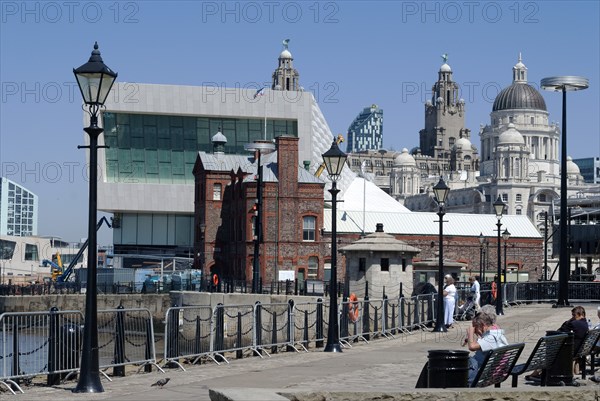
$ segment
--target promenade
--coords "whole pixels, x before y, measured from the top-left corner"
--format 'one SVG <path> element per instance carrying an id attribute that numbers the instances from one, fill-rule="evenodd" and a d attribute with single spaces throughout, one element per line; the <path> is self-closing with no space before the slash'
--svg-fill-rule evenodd
<path id="1" fill-rule="evenodd" d="M 0 393 L 0 398 L 44 401 L 65 400 L 189 400 L 202 401 L 215 400 L 286 400 L 279 393 L 295 394 L 296 400 L 402 400 L 406 399 L 467 400 L 517 399 L 556 400 L 568 399 L 585 400 L 600 400 L 600 387 L 591 381 L 578 378 L 579 387 L 551 387 L 543 388 L 526 384 L 522 376 L 517 389 L 510 388 L 510 379 L 503 383 L 502 388 L 442 390 L 444 389 L 415 390 L 415 384 L 423 365 L 427 359 L 427 351 L 434 349 L 466 349 L 461 346 L 468 322 L 456 322 L 453 328 L 442 334 L 434 334 L 428 331 L 417 331 L 410 334 L 396 335 L 394 339 L 379 338 L 367 343 L 357 343 L 338 354 L 324 353 L 321 349 L 298 353 L 283 352 L 264 358 L 249 356 L 242 359 L 231 359 L 229 364 L 217 365 L 211 362 L 195 365 L 185 365 L 186 371 L 165 368 L 166 375 L 158 372 L 131 374 L 124 378 L 116 377 L 112 382 L 102 379 L 105 392 L 97 394 L 73 394 L 77 382 L 71 381 L 55 387 L 24 387 L 25 393 L 12 396 L 8 393 Z M 548 330 L 554 330 L 570 317 L 570 308 L 553 309 L 549 304 L 533 304 L 525 306 L 505 308 L 505 315 L 499 317 L 498 323 L 506 332 L 507 339 L 512 343 L 523 342 L 527 344 L 519 361 L 524 362 L 538 339 Z M 583 304 L 589 316 L 595 324 L 597 304 Z M 168 376 L 171 381 L 163 388 L 151 387 L 151 383 Z"/>

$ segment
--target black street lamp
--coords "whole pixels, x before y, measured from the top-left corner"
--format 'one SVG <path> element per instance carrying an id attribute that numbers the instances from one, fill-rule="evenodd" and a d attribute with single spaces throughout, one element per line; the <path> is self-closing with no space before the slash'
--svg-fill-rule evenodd
<path id="1" fill-rule="evenodd" d="M 96 235 L 97 215 L 97 163 L 98 137 L 104 130 L 98 126 L 98 115 L 118 75 L 104 64 L 96 41 L 89 61 L 73 71 L 90 116 L 90 126 L 84 129 L 90 140 L 89 146 L 79 146 L 78 148 L 90 148 L 89 167 L 89 203 L 88 226 L 88 246 L 86 304 L 80 374 L 74 393 L 95 393 L 104 391 L 100 380 L 99 365 L 97 319 L 97 273 L 97 239 Z"/>
<path id="2" fill-rule="evenodd" d="M 504 277 L 504 283 L 508 282 L 507 281 L 507 244 L 511 234 L 510 233 L 506 228 L 502 234 L 502 237 L 504 241 L 504 273 L 503 271 Z M 517 274 L 518 276 L 518 271 Z"/>
<path id="3" fill-rule="evenodd" d="M 483 280 L 483 249 L 485 238 L 481 232 L 480 231 L 479 241 L 480 245 L 479 272 L 479 276 L 478 280 Z"/>
<path id="4" fill-rule="evenodd" d="M 256 294 L 260 292 L 260 244 L 262 241 L 262 210 L 263 198 L 262 194 L 263 178 L 263 170 L 261 166 L 261 153 L 269 154 L 275 149 L 275 145 L 271 142 L 258 140 L 253 143 L 245 145 L 245 149 L 255 153 L 257 161 L 257 179 L 255 221 L 253 264 L 252 293 Z"/>
<path id="5" fill-rule="evenodd" d="M 493 204 L 494 209 L 497 219 L 497 267 L 496 286 L 497 290 L 496 303 L 496 315 L 503 315 L 502 290 L 501 283 L 502 285 L 501 274 L 501 220 L 504 210 L 506 206 L 499 195 L 497 199 Z"/>
<path id="6" fill-rule="evenodd" d="M 567 211 L 567 138 L 566 91 L 572 91 L 583 90 L 589 88 L 589 79 L 577 76 L 556 76 L 542 79 L 541 84 L 542 89 L 562 92 L 562 130 L 561 153 L 561 160 L 560 215 L 559 227 L 560 237 L 559 278 L 559 283 L 558 298 L 556 306 L 568 306 L 568 280 L 570 273 L 570 258 L 568 246 Z"/>
<path id="7" fill-rule="evenodd" d="M 342 352 L 339 336 L 338 318 L 337 293 L 337 243 L 336 206 L 338 190 L 336 183 L 346 163 L 347 155 L 339 149 L 335 140 L 334 140 L 330 149 L 322 155 L 328 174 L 332 182 L 331 188 L 329 191 L 332 197 L 332 225 L 331 266 L 330 289 L 330 303 L 327 342 L 324 352 Z"/>
<path id="8" fill-rule="evenodd" d="M 444 275 L 443 268 L 443 217 L 445 214 L 444 208 L 450 189 L 441 177 L 439 181 L 433 188 L 435 199 L 438 205 L 439 229 L 439 249 L 438 272 L 438 291 L 436 311 L 436 323 L 433 332 L 446 332 L 447 329 L 444 323 L 443 282 Z"/>

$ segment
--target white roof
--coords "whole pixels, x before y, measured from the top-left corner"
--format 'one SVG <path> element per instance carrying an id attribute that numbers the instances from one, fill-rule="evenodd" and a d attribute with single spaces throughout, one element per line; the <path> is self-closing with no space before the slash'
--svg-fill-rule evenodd
<path id="1" fill-rule="evenodd" d="M 338 210 L 346 210 L 363 211 L 363 209 L 367 211 L 385 211 L 399 213 L 405 213 L 410 212 L 409 210 L 373 183 L 361 177 L 356 176 L 348 187 L 338 199 L 344 201 L 337 204 Z M 373 230 L 375 229 L 375 225 L 373 225 Z"/>
<path id="2" fill-rule="evenodd" d="M 365 232 L 370 233 L 375 231 L 377 223 L 382 223 L 386 233 L 393 234 L 416 235 L 439 235 L 439 224 L 437 214 L 432 212 L 413 212 L 401 213 L 388 211 L 384 212 L 367 211 L 364 215 Z M 487 237 L 497 237 L 497 220 L 495 214 L 470 214 L 448 213 L 444 217 L 443 235 L 454 236 L 469 236 L 478 237 L 481 233 Z M 508 229 L 513 238 L 543 238 L 537 229 L 525 215 L 504 215 L 501 220 L 502 226 L 501 230 Z M 337 210 L 337 232 L 342 233 L 362 233 L 363 211 Z M 331 209 L 324 209 L 324 230 L 331 233 Z"/>

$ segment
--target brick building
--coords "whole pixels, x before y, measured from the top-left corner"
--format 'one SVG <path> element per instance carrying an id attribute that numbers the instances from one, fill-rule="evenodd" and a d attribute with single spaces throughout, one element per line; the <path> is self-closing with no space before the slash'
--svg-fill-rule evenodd
<path id="1" fill-rule="evenodd" d="M 323 225 L 324 182 L 298 165 L 298 138 L 281 136 L 275 138 L 276 152 L 261 155 L 261 166 L 263 178 L 262 231 L 263 240 L 260 246 L 260 275 L 265 284 L 278 279 L 278 272 L 283 270 L 294 271 L 294 276 L 301 282 L 307 278 L 323 280 L 325 259 L 322 255 L 329 255 L 327 244 L 322 242 L 320 229 Z M 195 186 L 195 230 L 194 249 L 196 265 L 206 273 L 216 273 L 223 277 L 251 281 L 252 275 L 254 240 L 254 207 L 257 196 L 257 156 L 227 155 L 220 151 L 218 140 L 226 140 L 220 132 L 212 139 L 216 150 L 211 154 L 200 151 L 194 168 Z"/>

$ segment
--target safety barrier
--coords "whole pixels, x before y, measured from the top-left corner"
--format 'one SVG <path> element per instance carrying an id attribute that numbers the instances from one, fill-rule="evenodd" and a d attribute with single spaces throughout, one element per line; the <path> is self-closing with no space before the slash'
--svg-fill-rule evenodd
<path id="1" fill-rule="evenodd" d="M 255 319 L 256 347 L 257 351 L 262 352 L 269 356 L 269 352 L 273 354 L 277 353 L 279 348 L 285 346 L 288 351 L 292 349 L 299 352 L 294 345 L 295 341 L 294 324 L 294 301 L 289 299 L 288 303 L 281 303 L 263 304 L 258 301 L 255 305 Z"/>
<path id="2" fill-rule="evenodd" d="M 79 367 L 82 315 L 80 311 L 59 311 L 54 307 L 51 311 L 45 312 L 3 313 L 0 317 L 0 342 L 1 346 L 0 363 L 0 383 L 14 394 L 13 388 L 23 392 L 17 382 L 21 380 L 28 380 L 37 375 L 48 375 L 48 385 L 54 384 L 67 373 L 77 371 Z"/>
<path id="3" fill-rule="evenodd" d="M 295 303 L 294 308 L 294 319 L 293 323 L 294 339 L 294 345 L 300 345 L 305 349 L 309 349 L 311 342 L 317 348 L 323 347 L 324 341 L 324 332 L 323 325 L 324 307 L 323 300 L 318 297 L 317 302 L 313 303 L 309 302 L 305 303 Z"/>
<path id="4" fill-rule="evenodd" d="M 211 307 L 207 306 L 191 306 L 179 307 L 175 306 L 168 309 L 165 316 L 164 353 L 164 360 L 167 366 L 176 365 L 185 371 L 179 360 L 184 358 L 194 364 L 205 357 L 219 363 L 214 357 L 212 347 L 213 317 L 213 311 Z"/>
<path id="5" fill-rule="evenodd" d="M 101 369 L 113 368 L 113 376 L 125 376 L 125 365 L 140 365 L 138 372 L 143 369 L 148 372 L 153 366 L 162 371 L 157 363 L 154 343 L 153 320 L 149 310 L 141 308 L 126 309 L 121 305 L 115 309 L 98 311 L 98 334 L 99 364 Z"/>

